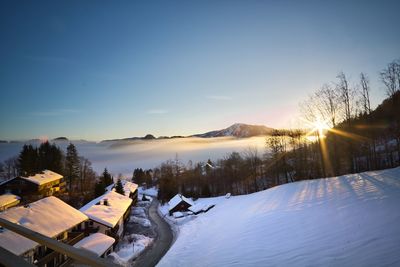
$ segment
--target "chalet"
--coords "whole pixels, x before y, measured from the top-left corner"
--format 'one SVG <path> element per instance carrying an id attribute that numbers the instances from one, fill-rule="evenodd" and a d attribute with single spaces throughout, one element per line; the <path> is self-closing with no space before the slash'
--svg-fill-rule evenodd
<path id="1" fill-rule="evenodd" d="M 0 194 L 11 193 L 17 195 L 21 197 L 21 202 L 26 203 L 32 202 L 42 198 L 54 195 L 57 196 L 61 195 L 65 192 L 66 184 L 62 175 L 56 173 L 49 170 L 45 170 L 40 173 L 30 176 L 25 177 L 23 176 L 16 177 L 1 183 L 0 186 Z"/>
<path id="2" fill-rule="evenodd" d="M 115 243 L 115 239 L 109 236 L 105 235 L 101 233 L 94 233 L 84 238 L 74 245 L 74 247 L 84 249 L 94 253 L 100 257 L 104 257 L 108 256 L 112 251 L 113 253 L 113 244 Z"/>
<path id="3" fill-rule="evenodd" d="M 110 191 L 88 203 L 79 210 L 88 216 L 90 220 L 87 224 L 87 228 L 90 228 L 92 232 L 98 232 L 103 234 L 108 235 L 114 238 L 118 241 L 122 236 L 124 232 L 124 224 L 127 220 L 129 218 L 131 205 L 132 205 L 132 199 L 120 194 L 113 191 Z"/>
<path id="4" fill-rule="evenodd" d="M 88 217 L 59 199 L 53 196 L 51 196 L 26 205 L 12 208 L 0 213 L 0 218 L 7 220 L 54 239 L 72 245 L 84 237 L 82 229 L 84 222 L 88 220 Z M 34 263 L 39 266 L 58 266 L 67 260 L 67 256 L 52 250 L 31 240 L 6 229 L 2 228 L 0 232 L 0 247 L 1 247 L 23 258 L 30 263 Z"/>
<path id="5" fill-rule="evenodd" d="M 1 195 L 0 196 L 0 212 L 12 207 L 13 207 L 19 204 L 20 202 L 20 197 L 9 193 Z"/>
<path id="6" fill-rule="evenodd" d="M 132 182 L 126 181 L 124 181 L 123 184 L 123 188 L 125 196 L 126 196 L 132 199 L 133 201 L 132 205 L 136 205 L 138 197 L 138 185 Z"/>
<path id="7" fill-rule="evenodd" d="M 189 199 L 180 194 L 176 194 L 168 203 L 169 207 L 169 214 L 171 215 L 175 212 L 179 211 L 180 212 L 184 211 L 188 211 L 189 207 L 193 206 L 193 202 Z"/>

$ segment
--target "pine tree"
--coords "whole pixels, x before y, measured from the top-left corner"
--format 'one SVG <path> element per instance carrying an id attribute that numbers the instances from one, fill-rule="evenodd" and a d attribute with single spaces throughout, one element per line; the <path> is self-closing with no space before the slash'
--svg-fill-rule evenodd
<path id="1" fill-rule="evenodd" d="M 105 192 L 105 187 L 102 181 L 97 181 L 99 182 L 96 182 L 94 190 L 95 192 L 94 191 L 95 198 L 96 198 L 104 194 Z"/>
<path id="2" fill-rule="evenodd" d="M 103 181 L 104 186 L 108 186 L 112 184 L 113 182 L 113 178 L 109 172 L 108 172 L 107 168 L 105 168 L 101 177 L 102 183 Z"/>
<path id="3" fill-rule="evenodd" d="M 64 173 L 63 170 L 63 153 L 60 148 L 55 145 L 56 144 L 51 144 L 47 141 L 43 143 L 42 143 L 37 150 L 37 163 L 36 172 L 42 171 L 46 169 L 62 174 Z"/>
<path id="4" fill-rule="evenodd" d="M 124 191 L 122 183 L 120 178 L 118 178 L 115 189 L 116 189 L 116 192 L 120 194 L 124 195 Z"/>
<path id="5" fill-rule="evenodd" d="M 72 187 L 73 183 L 77 181 L 79 179 L 80 171 L 80 163 L 77 151 L 75 146 L 71 143 L 70 143 L 67 148 L 67 152 L 65 164 L 65 175 L 69 183 L 69 188 L 70 194 L 72 191 Z"/>
<path id="6" fill-rule="evenodd" d="M 32 145 L 27 145 L 25 144 L 22 149 L 19 155 L 18 160 L 19 174 L 25 176 L 27 176 L 35 174 L 38 170 L 37 162 L 38 160 L 37 149 L 32 147 Z"/>

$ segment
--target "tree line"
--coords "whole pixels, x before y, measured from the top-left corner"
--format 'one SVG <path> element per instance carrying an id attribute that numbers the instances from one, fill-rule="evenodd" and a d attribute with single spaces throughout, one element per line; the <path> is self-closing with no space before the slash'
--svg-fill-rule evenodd
<path id="1" fill-rule="evenodd" d="M 7 160 L 3 164 L 3 170 L 5 167 L 8 179 L 18 176 L 30 176 L 41 172 L 47 169 L 63 175 L 67 185 L 67 194 L 59 196 L 72 205 L 78 207 L 89 200 L 92 199 L 95 193 L 95 184 L 98 177 L 92 167 L 92 163 L 87 159 L 79 155 L 75 145 L 71 143 L 67 146 L 66 153 L 55 144 L 47 141 L 42 143 L 37 147 L 30 144 L 25 144 L 18 155 Z"/>
<path id="2" fill-rule="evenodd" d="M 178 158 L 166 161 L 152 171 L 159 188 L 159 199 L 166 202 L 178 192 L 195 198 L 216 196 L 228 193 L 237 194 L 247 194 L 285 183 L 307 179 L 312 179 L 398 166 L 400 153 L 400 60 L 395 60 L 387 65 L 380 73 L 380 80 L 388 97 L 376 109 L 372 109 L 370 100 L 371 90 L 370 81 L 366 73 L 361 73 L 357 82 L 350 82 L 346 74 L 341 72 L 337 75 L 335 81 L 324 84 L 304 101 L 300 105 L 305 122 L 309 124 L 309 129 L 286 129 L 274 130 L 266 139 L 266 153 L 261 153 L 255 148 L 249 148 L 242 153 L 232 152 L 222 159 L 194 164 L 190 161 L 184 165 Z"/>

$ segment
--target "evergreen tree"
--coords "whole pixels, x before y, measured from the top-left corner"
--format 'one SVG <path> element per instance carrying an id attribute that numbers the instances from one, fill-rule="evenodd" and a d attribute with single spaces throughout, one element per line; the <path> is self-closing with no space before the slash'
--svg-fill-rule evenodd
<path id="1" fill-rule="evenodd" d="M 105 168 L 101 177 L 102 183 L 105 185 L 103 186 L 108 186 L 112 184 L 113 182 L 113 178 L 109 172 L 108 172 L 107 168 Z"/>
<path id="2" fill-rule="evenodd" d="M 95 191 L 94 193 L 94 197 L 96 198 L 104 194 L 105 192 L 105 187 L 102 181 L 97 181 L 99 182 L 96 182 L 94 190 Z"/>
<path id="3" fill-rule="evenodd" d="M 116 189 L 116 192 L 120 194 L 124 195 L 124 191 L 122 183 L 120 178 L 118 178 L 115 189 Z"/>
<path id="4" fill-rule="evenodd" d="M 58 148 L 55 144 L 51 144 L 47 141 L 46 141 L 39 146 L 37 154 L 37 167 L 38 165 L 36 172 L 45 170 L 46 169 L 62 174 L 64 173 L 63 170 L 63 154 L 60 148 Z"/>
<path id="5" fill-rule="evenodd" d="M 71 143 L 70 143 L 67 148 L 67 152 L 65 164 L 65 175 L 68 181 L 69 185 L 69 189 L 70 193 L 72 192 L 72 188 L 74 183 L 79 179 L 80 171 L 80 163 L 77 151 L 75 146 Z"/>
<path id="6" fill-rule="evenodd" d="M 132 181 L 138 184 L 139 185 L 140 185 L 145 182 L 146 182 L 146 175 L 142 168 L 136 168 L 134 171 L 132 179 Z"/>
<path id="7" fill-rule="evenodd" d="M 18 164 L 19 174 L 25 176 L 27 176 L 35 174 L 38 170 L 37 162 L 38 160 L 37 149 L 32 147 L 32 145 L 27 145 L 25 144 L 22 149 L 19 155 L 18 160 Z"/>

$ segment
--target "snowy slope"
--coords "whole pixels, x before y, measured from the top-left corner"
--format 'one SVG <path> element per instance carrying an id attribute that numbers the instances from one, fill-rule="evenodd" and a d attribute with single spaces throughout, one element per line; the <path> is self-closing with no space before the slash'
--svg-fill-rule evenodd
<path id="1" fill-rule="evenodd" d="M 203 199 L 196 202 L 216 202 L 216 207 L 179 226 L 179 233 L 176 241 L 157 266 L 222 266 L 375 266 L 400 265 L 400 168 L 388 170 L 292 183 L 249 195 L 227 198 Z"/>

